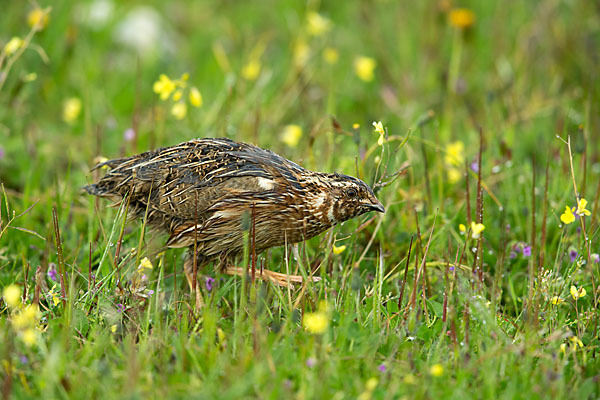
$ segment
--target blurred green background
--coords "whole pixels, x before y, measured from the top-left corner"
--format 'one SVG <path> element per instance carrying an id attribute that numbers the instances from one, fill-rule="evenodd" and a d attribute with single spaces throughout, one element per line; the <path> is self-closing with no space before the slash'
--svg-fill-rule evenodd
<path id="1" fill-rule="evenodd" d="M 68 163 L 79 175 L 97 155 L 111 156 L 176 143 L 193 137 L 227 136 L 269 147 L 299 161 L 307 157 L 306 149 L 315 142 L 316 159 L 324 159 L 339 144 L 350 161 L 338 168 L 351 172 L 355 153 L 351 138 L 338 135 L 331 141 L 329 116 L 335 116 L 347 131 L 354 122 L 362 125 L 361 136 L 363 143 L 372 141 L 371 121 L 383 120 L 393 134 L 403 135 L 430 110 L 436 113 L 435 125 L 427 133 L 429 139 L 473 141 L 480 126 L 486 131 L 492 148 L 508 147 L 517 154 L 534 152 L 565 129 L 575 129 L 590 114 L 590 124 L 597 123 L 598 113 L 590 109 L 597 99 L 598 25 L 598 4 L 583 1 L 497 2 L 491 1 L 453 4 L 449 1 L 403 2 L 386 1 L 316 2 L 289 1 L 248 3 L 224 1 L 116 2 L 108 0 L 89 2 L 53 1 L 49 25 L 34 38 L 35 47 L 27 50 L 13 68 L 1 93 L 0 135 L 4 153 L 1 176 L 6 186 L 21 189 L 32 178 L 49 182 L 64 174 Z M 188 71 L 191 84 L 199 88 L 205 102 L 201 109 L 190 110 L 184 121 L 176 121 L 168 115 L 168 105 L 158 101 L 151 84 L 163 73 L 174 79 Z M 32 4 L 10 1 L 0 17 L 3 41 L 27 33 L 26 18 Z M 305 134 L 298 149 L 289 149 L 277 142 L 279 135 L 286 124 L 300 124 Z M 451 7 L 469 7 L 476 20 L 467 30 L 457 29 L 448 22 Z M 62 103 L 71 96 L 82 99 L 83 111 L 71 126 L 62 120 Z M 356 76 L 353 65 L 358 56 L 371 57 L 376 63 L 373 81 L 365 82 Z M 316 11 L 329 21 L 329 29 L 318 35 L 309 34 L 307 15 Z M 255 81 L 242 78 L 242 69 L 253 59 L 259 59 L 261 69 Z M 325 48 L 336 49 L 340 59 L 332 66 L 322 58 Z M 136 126 L 135 146 L 124 141 L 124 131 Z M 36 81 L 23 83 L 24 76 L 32 71 L 38 75 Z M 307 167 L 324 167 L 309 161 Z"/>

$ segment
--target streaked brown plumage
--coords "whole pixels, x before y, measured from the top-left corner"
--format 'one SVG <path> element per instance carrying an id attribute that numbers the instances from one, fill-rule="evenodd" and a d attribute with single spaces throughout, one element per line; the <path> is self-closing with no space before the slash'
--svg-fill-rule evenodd
<path id="1" fill-rule="evenodd" d="M 83 188 L 90 194 L 110 198 L 118 202 L 125 200 L 130 195 L 130 210 L 141 218 L 147 213 L 148 225 L 169 232 L 168 247 L 190 247 L 193 253 L 195 239 L 199 265 L 217 257 L 234 257 L 244 251 L 242 221 L 245 216 L 254 215 L 256 252 L 287 243 L 296 243 L 315 236 L 334 225 L 369 211 L 384 212 L 384 208 L 367 185 L 359 179 L 344 175 L 312 172 L 272 152 L 252 145 L 224 139 L 198 139 L 124 158 L 107 161 L 94 167 L 109 166 L 109 172 L 97 182 Z M 189 263 L 185 269 L 189 274 Z"/>

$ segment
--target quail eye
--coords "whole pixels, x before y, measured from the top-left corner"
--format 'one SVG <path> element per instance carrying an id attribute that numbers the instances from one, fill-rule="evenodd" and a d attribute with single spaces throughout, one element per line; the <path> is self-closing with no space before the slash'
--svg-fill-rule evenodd
<path id="1" fill-rule="evenodd" d="M 353 198 L 357 196 L 357 191 L 355 189 L 351 188 L 349 189 L 348 189 L 346 193 L 349 198 Z"/>

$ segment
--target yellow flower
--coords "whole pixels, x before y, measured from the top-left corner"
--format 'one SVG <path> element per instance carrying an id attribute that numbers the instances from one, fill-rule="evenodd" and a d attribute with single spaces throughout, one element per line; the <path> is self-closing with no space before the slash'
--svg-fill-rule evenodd
<path id="1" fill-rule="evenodd" d="M 587 203 L 588 203 L 586 199 L 583 198 L 579 200 L 577 205 L 577 209 L 576 213 L 580 216 L 588 216 L 591 214 L 589 210 L 586 209 Z"/>
<path id="2" fill-rule="evenodd" d="M 447 171 L 448 179 L 449 183 L 453 184 L 457 182 L 461 179 L 462 175 L 461 171 L 459 169 L 452 167 L 451 167 L 447 169 Z"/>
<path id="3" fill-rule="evenodd" d="M 178 102 L 173 105 L 171 109 L 171 113 L 176 119 L 181 120 L 186 117 L 187 111 L 187 107 L 185 103 L 183 102 Z"/>
<path id="4" fill-rule="evenodd" d="M 225 333 L 221 328 L 217 328 L 217 337 L 219 341 L 220 344 L 222 345 L 226 344 L 226 341 L 227 337 Z"/>
<path id="5" fill-rule="evenodd" d="M 137 268 L 141 270 L 146 269 L 153 269 L 153 266 L 150 260 L 146 257 L 144 257 L 140 262 L 140 266 Z"/>
<path id="6" fill-rule="evenodd" d="M 28 13 L 27 18 L 27 22 L 30 28 L 34 28 L 39 31 L 44 29 L 47 25 L 49 20 L 49 16 L 47 12 L 38 7 L 36 7 Z"/>
<path id="7" fill-rule="evenodd" d="M 201 94 L 199 90 L 195 87 L 191 87 L 189 95 L 189 100 L 191 104 L 195 107 L 201 107 L 203 103 L 203 99 Z"/>
<path id="8" fill-rule="evenodd" d="M 309 332 L 315 334 L 320 334 L 324 333 L 328 326 L 329 320 L 327 315 L 325 311 L 320 311 L 315 313 L 307 313 L 304 315 L 303 324 L 305 329 Z"/>
<path id="9" fill-rule="evenodd" d="M 334 245 L 333 246 L 333 250 L 332 250 L 334 254 L 338 255 L 345 251 L 347 246 L 346 245 L 342 245 L 338 247 Z"/>
<path id="10" fill-rule="evenodd" d="M 113 325 L 111 325 L 110 329 L 112 333 L 115 333 L 117 330 L 117 325 L 115 324 Z"/>
<path id="11" fill-rule="evenodd" d="M 183 94 L 183 91 L 181 90 L 176 90 L 173 95 L 172 100 L 176 102 L 180 100 Z"/>
<path id="12" fill-rule="evenodd" d="M 76 97 L 72 97 L 64 101 L 63 105 L 63 109 L 62 116 L 64 121 L 72 125 L 77 119 L 81 112 L 82 108 L 82 103 L 80 99 Z"/>
<path id="13" fill-rule="evenodd" d="M 430 374 L 435 377 L 441 377 L 444 373 L 444 369 L 442 365 L 438 363 L 435 364 L 430 367 Z"/>
<path id="14" fill-rule="evenodd" d="M 40 316 L 39 314 L 39 310 L 38 306 L 34 304 L 29 304 L 31 305 L 26 306 L 22 313 L 27 320 L 37 322 Z"/>
<path id="15" fill-rule="evenodd" d="M 380 121 L 378 122 L 374 122 L 372 123 L 374 127 L 375 132 L 379 134 L 378 143 L 379 146 L 382 146 L 384 144 L 385 140 L 385 131 L 383 126 L 381 122 Z"/>
<path id="16" fill-rule="evenodd" d="M 354 62 L 354 69 L 357 76 L 362 80 L 366 82 L 371 82 L 374 78 L 374 71 L 376 67 L 377 63 L 373 58 L 363 56 L 357 57 Z"/>
<path id="17" fill-rule="evenodd" d="M 382 122 L 378 121 L 380 122 L 373 122 L 372 125 L 374 126 L 375 132 L 376 132 L 380 135 L 384 135 L 385 133 L 384 126 L 383 128 Z"/>
<path id="18" fill-rule="evenodd" d="M 356 123 L 355 122 L 352 126 L 352 127 L 354 130 L 358 130 L 360 128 L 360 124 Z"/>
<path id="19" fill-rule="evenodd" d="M 160 74 L 158 82 L 157 80 L 153 85 L 153 91 L 160 95 L 160 99 L 164 101 L 168 99 L 173 91 L 174 91 L 176 87 L 175 83 L 168 77 L 164 74 Z"/>
<path id="20" fill-rule="evenodd" d="M 294 65 L 301 66 L 305 65 L 308 60 L 310 53 L 310 47 L 304 40 L 300 40 L 295 43 L 293 51 L 293 55 Z"/>
<path id="21" fill-rule="evenodd" d="M 473 220 L 471 223 L 471 227 L 472 237 L 473 239 L 477 239 L 479 238 L 481 233 L 485 228 L 484 224 L 480 223 L 475 223 Z"/>
<path id="22" fill-rule="evenodd" d="M 108 162 L 108 158 L 101 156 L 96 156 L 93 161 L 95 165 L 101 164 L 106 162 L 107 160 Z M 100 168 L 105 170 L 109 169 L 109 165 L 105 165 Z"/>
<path id="23" fill-rule="evenodd" d="M 281 140 L 290 147 L 296 147 L 299 141 L 303 134 L 302 129 L 299 125 L 291 124 L 285 127 L 281 136 Z"/>
<path id="24" fill-rule="evenodd" d="M 36 80 L 37 78 L 37 74 L 34 72 L 30 73 L 29 73 L 24 76 L 23 79 L 24 82 L 31 82 Z"/>
<path id="25" fill-rule="evenodd" d="M 328 18 L 324 17 L 316 12 L 312 11 L 307 14 L 307 29 L 308 33 L 315 36 L 319 36 L 325 33 L 331 29 L 332 22 Z"/>
<path id="26" fill-rule="evenodd" d="M 473 25 L 475 21 L 475 14 L 471 10 L 464 8 L 457 8 L 451 10 L 449 14 L 449 22 L 451 26 L 461 29 L 465 29 Z"/>
<path id="27" fill-rule="evenodd" d="M 51 289 L 49 293 L 52 299 L 54 306 L 58 305 L 60 303 L 60 299 L 58 295 L 58 291 L 56 288 L 56 283 Z"/>
<path id="28" fill-rule="evenodd" d="M 575 221 L 574 208 L 572 209 L 568 207 L 570 206 L 566 206 L 563 214 L 561 214 L 560 219 L 563 223 L 568 224 L 569 224 Z"/>
<path id="29" fill-rule="evenodd" d="M 20 287 L 14 284 L 4 287 L 2 294 L 4 301 L 9 307 L 14 308 L 18 306 L 22 302 L 20 301 L 21 291 Z"/>
<path id="30" fill-rule="evenodd" d="M 326 47 L 323 51 L 323 57 L 326 63 L 332 65 L 337 63 L 339 59 L 339 52 L 334 48 L 330 47 Z"/>
<path id="31" fill-rule="evenodd" d="M 29 347 L 36 343 L 37 339 L 37 334 L 35 330 L 31 328 L 30 328 L 28 329 L 27 329 L 21 333 L 20 337 L 24 344 Z"/>
<path id="32" fill-rule="evenodd" d="M 566 344 L 564 343 L 562 343 L 559 348 L 560 348 L 561 353 L 564 355 L 566 354 Z"/>
<path id="33" fill-rule="evenodd" d="M 13 37 L 8 41 L 4 47 L 4 51 L 6 55 L 10 55 L 14 53 L 20 49 L 24 44 L 24 42 L 21 38 L 17 37 Z"/>
<path id="34" fill-rule="evenodd" d="M 553 296 L 550 300 L 551 304 L 555 305 L 559 305 L 565 302 L 564 301 L 562 298 L 561 298 L 557 296 Z"/>
<path id="35" fill-rule="evenodd" d="M 26 307 L 26 308 L 13 318 L 12 322 L 14 327 L 19 330 L 31 327 L 34 327 L 37 323 L 39 319 L 39 311 L 36 305 L 30 305 Z"/>
<path id="36" fill-rule="evenodd" d="M 570 288 L 570 293 L 572 296 L 574 300 L 585 297 L 586 296 L 586 292 L 585 288 L 582 287 L 578 289 L 577 288 L 576 286 L 572 285 Z"/>
<path id="37" fill-rule="evenodd" d="M 252 59 L 243 67 L 241 73 L 243 78 L 249 81 L 253 81 L 256 80 L 260 73 L 261 69 L 261 64 L 259 60 L 257 59 Z"/>
<path id="38" fill-rule="evenodd" d="M 574 348 L 577 348 L 578 345 L 581 349 L 584 346 L 582 341 L 576 336 L 573 336 L 568 339 L 571 341 Z"/>
<path id="39" fill-rule="evenodd" d="M 459 230 L 461 234 L 465 234 L 467 229 L 465 225 L 463 224 L 459 224 Z"/>
<path id="40" fill-rule="evenodd" d="M 459 167 L 463 165 L 464 161 L 464 144 L 460 140 L 455 142 L 451 143 L 446 146 L 445 163 L 448 165 L 453 165 Z"/>
<path id="41" fill-rule="evenodd" d="M 378 383 L 378 379 L 374 377 L 373 377 L 368 380 L 367 381 L 365 385 L 365 389 L 370 392 L 371 392 L 377 387 Z"/>

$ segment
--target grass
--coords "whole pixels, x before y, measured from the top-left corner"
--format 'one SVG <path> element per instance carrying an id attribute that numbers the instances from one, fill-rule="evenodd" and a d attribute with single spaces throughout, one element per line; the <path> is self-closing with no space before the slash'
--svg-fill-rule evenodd
<path id="1" fill-rule="evenodd" d="M 17 301 L 6 290 L 0 304 L 0 391 L 5 398 L 398 398 L 598 398 L 598 345 L 598 201 L 600 165 L 597 61 L 595 51 L 600 45 L 600 15 L 593 2 L 544 0 L 537 2 L 462 2 L 476 17 L 473 25 L 464 29 L 450 24 L 451 2 L 265 2 L 258 4 L 210 1 L 200 2 L 78 2 L 65 0 L 51 5 L 49 23 L 0 65 L 0 169 L 0 288 L 19 288 Z M 198 279 L 216 278 L 213 290 L 202 289 L 207 306 L 197 311 L 182 273 L 183 252 L 163 249 L 164 236 L 126 218 L 126 211 L 81 194 L 80 188 L 103 172 L 89 172 L 99 156 L 113 158 L 202 137 L 226 136 L 271 149 L 311 169 L 358 175 L 374 186 L 387 211 L 384 216 L 369 215 L 349 222 L 296 247 L 275 248 L 257 257 L 269 269 L 322 276 L 321 282 L 288 289 L 204 269 Z M 188 106 L 183 120 L 171 115 L 172 100 L 161 101 L 151 88 L 161 73 L 174 79 L 185 73 L 204 98 L 202 108 Z M 12 36 L 28 37 L 27 15 L 35 5 L 11 1 L 0 16 L 0 43 L 4 46 Z M 306 20 L 312 10 L 331 20 L 330 29 L 317 37 L 308 33 Z M 372 82 L 359 79 L 354 70 L 354 61 L 361 55 L 377 61 Z M 559 217 L 585 197 L 590 213 L 566 225 Z M 126 42 L 142 30 L 131 18 L 142 13 L 161 33 L 145 32 L 135 46 Z M 298 143 L 283 143 L 281 135 L 288 124 L 303 129 Z M 387 130 L 381 147 L 371 122 L 382 121 Z M 331 65 L 322 56 L 326 48 L 336 48 L 340 59 Z M 70 115 L 63 115 L 66 99 L 80 99 L 81 111 L 74 102 Z M 315 316 L 327 322 L 326 329 L 308 323 Z M 474 239 L 471 221 L 486 228 Z M 146 256 L 153 268 L 139 268 Z M 247 255 L 238 265 L 251 264 Z"/>

